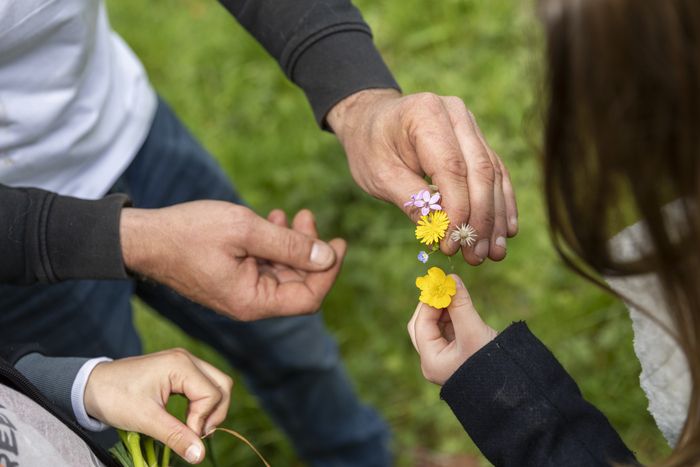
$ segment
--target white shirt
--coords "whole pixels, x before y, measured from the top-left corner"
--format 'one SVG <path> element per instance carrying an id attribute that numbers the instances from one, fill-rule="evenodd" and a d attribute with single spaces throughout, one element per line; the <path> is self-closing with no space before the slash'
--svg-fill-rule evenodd
<path id="1" fill-rule="evenodd" d="M 103 0 L 0 0 L 0 184 L 37 187 L 64 194 L 93 199 L 104 195 L 133 159 L 148 133 L 158 103 L 141 63 L 119 36 L 111 30 Z"/>
<path id="2" fill-rule="evenodd" d="M 606 278 L 607 282 L 617 293 L 634 301 L 628 304 L 634 332 L 634 350 L 641 363 L 640 384 L 649 401 L 648 409 L 670 446 L 676 445 L 687 417 L 692 385 L 685 355 L 674 339 L 663 326 L 673 331 L 674 327 L 659 279 L 653 273 L 628 277 Z M 621 261 L 634 261 L 647 251 L 651 243 L 644 223 L 638 223 L 627 228 L 612 239 L 610 246 L 616 260 Z M 672 233 L 679 230 L 678 226 L 685 224 L 682 206 L 676 201 L 665 207 L 665 214 L 670 225 L 676 226 Z"/>

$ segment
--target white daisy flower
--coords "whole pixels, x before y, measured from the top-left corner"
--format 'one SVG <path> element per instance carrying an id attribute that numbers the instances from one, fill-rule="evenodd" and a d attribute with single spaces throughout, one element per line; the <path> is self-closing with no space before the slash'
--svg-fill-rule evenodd
<path id="1" fill-rule="evenodd" d="M 471 225 L 467 224 L 463 224 L 454 229 L 450 234 L 450 239 L 454 242 L 458 242 L 462 247 L 474 245 L 478 236 L 476 231 Z"/>

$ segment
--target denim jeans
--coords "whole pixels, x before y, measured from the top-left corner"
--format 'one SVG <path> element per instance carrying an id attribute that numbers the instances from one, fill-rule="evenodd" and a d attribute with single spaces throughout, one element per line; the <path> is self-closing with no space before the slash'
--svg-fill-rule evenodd
<path id="1" fill-rule="evenodd" d="M 246 382 L 275 421 L 290 437 L 300 457 L 313 466 L 386 466 L 391 462 L 388 446 L 389 434 L 386 426 L 377 413 L 358 400 L 340 361 L 336 344 L 325 329 L 320 315 L 271 319 L 247 323 L 234 321 L 185 299 L 166 287 L 147 281 L 91 281 L 85 280 L 27 287 L 0 286 L 0 325 L 4 339 L 13 342 L 40 342 L 49 354 L 69 356 L 108 356 L 116 358 L 139 354 L 142 350 L 140 340 L 132 322 L 131 298 L 135 294 L 160 314 L 182 328 L 186 333 L 211 345 L 244 375 Z M 242 203 L 231 183 L 214 160 L 189 133 L 165 103 L 161 100 L 150 132 L 136 157 L 111 191 L 127 192 L 136 207 L 155 208 L 198 199 L 215 199 Z"/>

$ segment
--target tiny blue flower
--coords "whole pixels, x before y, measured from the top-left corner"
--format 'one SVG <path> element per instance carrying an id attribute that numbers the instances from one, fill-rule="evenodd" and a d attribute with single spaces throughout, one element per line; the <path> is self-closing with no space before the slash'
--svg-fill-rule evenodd
<path id="1" fill-rule="evenodd" d="M 420 251 L 417 256 L 417 259 L 421 262 L 425 264 L 428 260 L 429 259 L 429 255 L 424 251 Z"/>

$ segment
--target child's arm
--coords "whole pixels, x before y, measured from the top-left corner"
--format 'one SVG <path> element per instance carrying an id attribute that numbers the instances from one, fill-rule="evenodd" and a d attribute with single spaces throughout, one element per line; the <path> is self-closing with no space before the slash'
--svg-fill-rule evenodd
<path id="1" fill-rule="evenodd" d="M 524 323 L 515 323 L 498 335 L 482 321 L 472 304 L 468 293 L 460 279 L 454 275 L 457 285 L 457 294 L 447 311 L 441 312 L 422 303 L 409 324 L 409 333 L 420 356 L 422 370 L 427 379 L 442 386 L 441 397 L 447 402 L 470 436 L 486 457 L 497 466 L 580 466 L 609 465 L 613 462 L 636 465 L 636 460 L 602 413 L 584 399 L 576 384 L 545 346 L 530 332 Z"/>

